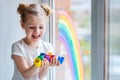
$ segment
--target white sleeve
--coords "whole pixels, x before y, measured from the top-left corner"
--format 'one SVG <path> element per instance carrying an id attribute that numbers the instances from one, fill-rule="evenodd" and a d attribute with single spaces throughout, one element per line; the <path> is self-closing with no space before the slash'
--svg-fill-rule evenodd
<path id="1" fill-rule="evenodd" d="M 23 52 L 19 45 L 13 44 L 12 47 L 12 51 L 11 55 L 13 55 L 24 56 Z"/>

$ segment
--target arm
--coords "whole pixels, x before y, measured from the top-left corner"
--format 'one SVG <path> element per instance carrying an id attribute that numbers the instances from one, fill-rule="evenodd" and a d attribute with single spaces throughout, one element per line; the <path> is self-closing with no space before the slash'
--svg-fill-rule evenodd
<path id="1" fill-rule="evenodd" d="M 28 66 L 25 58 L 21 56 L 13 55 L 12 56 L 13 60 L 14 60 L 17 67 L 20 72 L 25 79 L 28 79 L 32 76 L 36 75 L 38 73 L 39 67 L 37 69 L 37 67 L 33 65 L 30 67 Z"/>
<path id="2" fill-rule="evenodd" d="M 49 70 L 49 64 L 48 60 L 44 58 L 42 61 L 42 65 L 40 69 L 39 70 L 39 76 L 40 80 L 42 80 L 42 78 L 46 76 Z"/>

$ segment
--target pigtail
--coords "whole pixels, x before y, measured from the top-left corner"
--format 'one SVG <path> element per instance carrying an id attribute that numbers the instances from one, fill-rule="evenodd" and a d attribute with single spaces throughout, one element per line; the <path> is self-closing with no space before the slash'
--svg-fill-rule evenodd
<path id="1" fill-rule="evenodd" d="M 30 7 L 29 6 L 29 4 L 24 3 L 20 3 L 17 9 L 17 11 L 19 14 L 23 14 L 21 13 L 25 12 L 26 8 Z"/>
<path id="2" fill-rule="evenodd" d="M 46 4 L 41 4 L 41 9 L 42 7 L 45 12 L 46 16 L 49 16 L 52 12 L 51 8 Z"/>

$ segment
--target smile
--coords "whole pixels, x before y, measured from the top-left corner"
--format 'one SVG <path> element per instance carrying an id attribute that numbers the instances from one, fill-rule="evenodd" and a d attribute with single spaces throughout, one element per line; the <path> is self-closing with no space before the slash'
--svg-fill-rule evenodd
<path id="1" fill-rule="evenodd" d="M 41 35 L 35 36 L 37 35 L 32 35 L 33 40 L 34 39 L 38 39 L 40 36 Z"/>

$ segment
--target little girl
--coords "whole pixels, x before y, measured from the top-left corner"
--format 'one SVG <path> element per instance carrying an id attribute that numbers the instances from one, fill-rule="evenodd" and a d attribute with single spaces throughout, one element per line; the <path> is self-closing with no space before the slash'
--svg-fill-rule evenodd
<path id="1" fill-rule="evenodd" d="M 49 67 L 50 66 L 59 66 L 59 61 L 54 57 L 49 63 L 47 59 L 43 59 L 42 61 L 42 65 L 41 67 L 37 67 L 33 62 L 36 57 L 40 55 L 40 52 L 53 52 L 52 46 L 48 43 L 40 39 L 43 37 L 45 31 L 46 25 L 46 17 L 50 15 L 51 11 L 51 9 L 48 5 L 44 4 L 38 5 L 40 4 L 32 4 L 20 3 L 17 10 L 21 17 L 21 19 L 20 21 L 22 29 L 24 29 L 27 36 L 18 41 L 14 43 L 13 42 L 12 49 L 12 58 L 14 61 L 14 72 L 12 80 L 43 80 L 43 78 L 47 75 Z"/>

